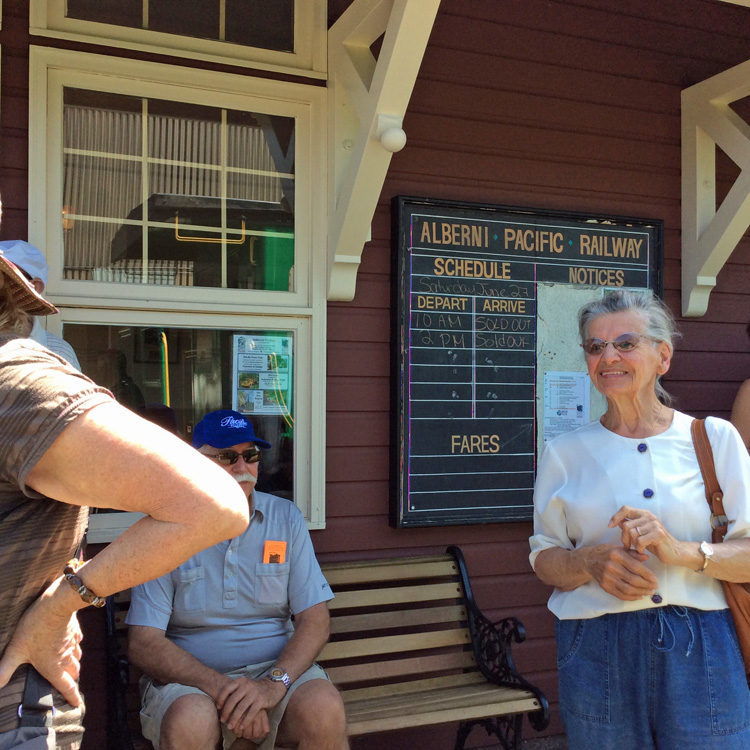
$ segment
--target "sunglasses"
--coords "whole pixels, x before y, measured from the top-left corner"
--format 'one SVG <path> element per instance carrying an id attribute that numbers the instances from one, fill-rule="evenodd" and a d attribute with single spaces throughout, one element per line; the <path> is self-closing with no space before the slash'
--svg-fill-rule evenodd
<path id="1" fill-rule="evenodd" d="M 597 338 L 586 339 L 581 345 L 587 355 L 594 356 L 602 355 L 608 344 L 612 344 L 617 351 L 626 353 L 634 350 L 637 346 L 641 338 L 655 340 L 642 334 L 634 333 L 623 333 L 615 339 L 607 341 Z"/>
<path id="2" fill-rule="evenodd" d="M 255 448 L 250 448 L 239 453 L 233 450 L 228 450 L 222 451 L 216 454 L 203 454 L 208 457 L 216 460 L 222 465 L 226 466 L 235 464 L 241 455 L 245 463 L 250 464 L 259 462 L 261 452 Z"/>

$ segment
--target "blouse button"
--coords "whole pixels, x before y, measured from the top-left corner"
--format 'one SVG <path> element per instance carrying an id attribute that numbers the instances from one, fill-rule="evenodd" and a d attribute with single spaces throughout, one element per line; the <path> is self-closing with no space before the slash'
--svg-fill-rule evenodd
<path id="1" fill-rule="evenodd" d="M 655 593 L 651 598 L 652 602 L 656 604 L 660 604 L 663 601 L 662 596 L 657 593 Z"/>
<path id="2" fill-rule="evenodd" d="M 648 446 L 644 443 L 640 443 L 637 448 L 640 453 L 644 453 L 648 450 Z"/>
<path id="3" fill-rule="evenodd" d="M 648 488 L 643 491 L 643 496 L 648 499 L 652 498 L 654 494 L 653 490 L 649 488 Z"/>

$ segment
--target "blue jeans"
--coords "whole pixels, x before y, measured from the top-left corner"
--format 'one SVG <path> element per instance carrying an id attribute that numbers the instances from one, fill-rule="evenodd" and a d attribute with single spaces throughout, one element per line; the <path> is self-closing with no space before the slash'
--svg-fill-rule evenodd
<path id="1" fill-rule="evenodd" d="M 747 750 L 750 746 L 750 694 L 730 610 L 704 611 L 682 607 L 668 606 L 581 620 L 556 620 L 560 705 L 560 712 L 571 750 L 712 750 Z"/>

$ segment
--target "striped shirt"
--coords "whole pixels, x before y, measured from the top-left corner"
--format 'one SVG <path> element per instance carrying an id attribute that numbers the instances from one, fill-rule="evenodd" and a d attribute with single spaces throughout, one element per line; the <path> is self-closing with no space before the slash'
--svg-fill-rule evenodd
<path id="1" fill-rule="evenodd" d="M 90 408 L 110 400 L 110 394 L 74 369 L 66 362 L 29 339 L 0 333 L 0 562 L 3 572 L 0 594 L 0 654 L 4 651 L 22 614 L 61 573 L 66 561 L 73 556 L 85 530 L 88 509 L 51 500 L 26 486 L 27 475 L 66 426 Z M 0 689 L 0 728 L 7 725 L 16 709 L 23 686 L 26 667 L 22 665 L 5 688 Z M 71 724 L 64 710 L 56 714 L 55 725 Z M 56 703 L 71 709 L 57 694 Z"/>

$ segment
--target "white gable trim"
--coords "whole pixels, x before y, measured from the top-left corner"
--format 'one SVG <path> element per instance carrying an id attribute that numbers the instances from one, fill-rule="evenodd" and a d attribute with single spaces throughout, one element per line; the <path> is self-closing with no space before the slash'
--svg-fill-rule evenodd
<path id="1" fill-rule="evenodd" d="M 731 103 L 750 95 L 750 60 L 682 91 L 682 312 L 684 316 L 703 316 L 706 312 L 710 293 L 716 284 L 716 277 L 750 224 L 750 126 L 729 107 Z M 716 209 L 715 166 L 715 148 L 716 144 L 739 166 L 741 172 L 720 207 Z"/>
<path id="2" fill-rule="evenodd" d="M 439 5 L 440 0 L 355 0 L 329 31 L 328 49 L 329 53 L 329 236 L 328 241 L 329 275 L 328 299 L 350 301 L 355 293 L 356 275 L 392 154 L 402 148 L 406 139 L 402 123 Z M 378 60 L 373 55 L 370 46 L 385 33 Z"/>

